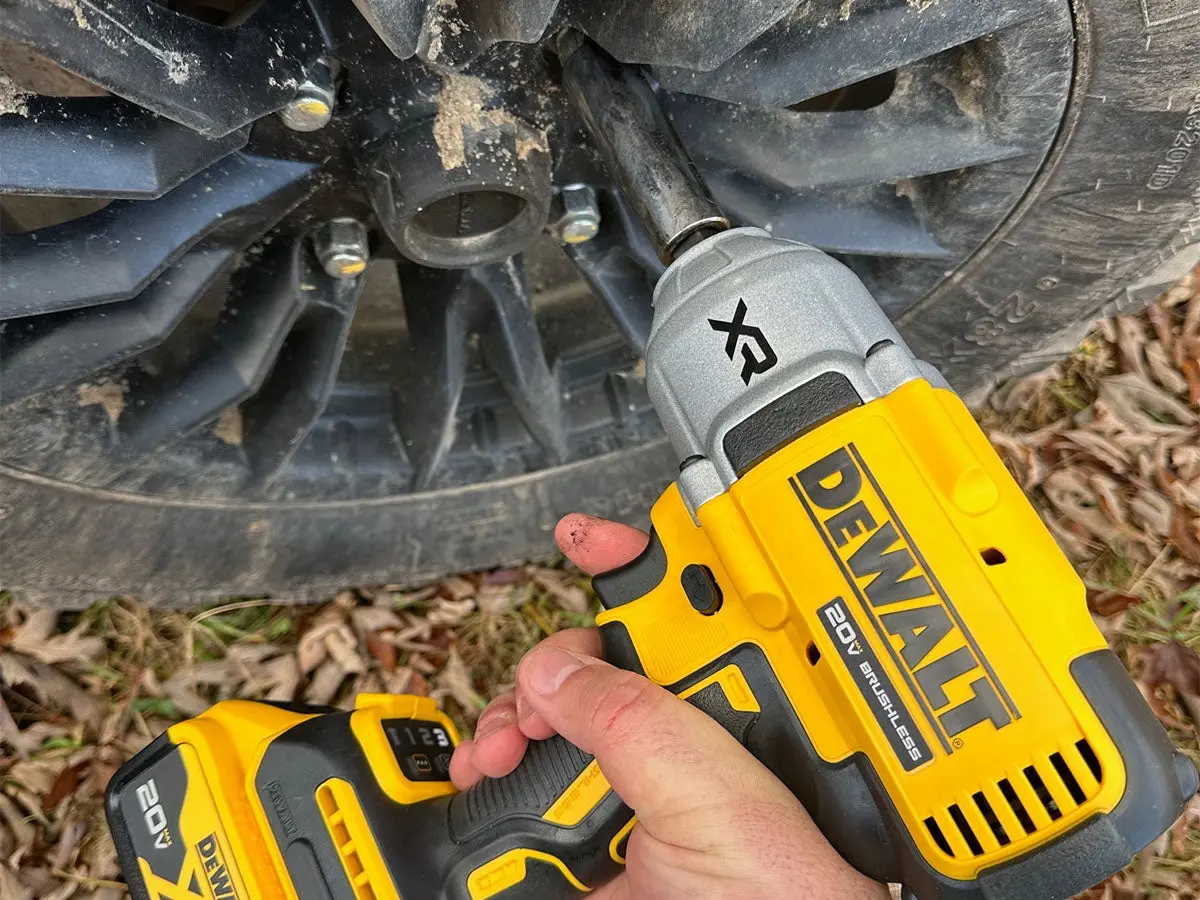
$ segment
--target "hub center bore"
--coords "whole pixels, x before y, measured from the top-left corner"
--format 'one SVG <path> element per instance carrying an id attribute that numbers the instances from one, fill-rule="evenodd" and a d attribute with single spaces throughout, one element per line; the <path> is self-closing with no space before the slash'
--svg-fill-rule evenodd
<path id="1" fill-rule="evenodd" d="M 413 217 L 411 227 L 422 231 L 436 238 L 466 238 L 479 237 L 496 231 L 515 221 L 529 204 L 519 195 L 493 190 L 466 191 L 440 199 L 421 210 Z"/>

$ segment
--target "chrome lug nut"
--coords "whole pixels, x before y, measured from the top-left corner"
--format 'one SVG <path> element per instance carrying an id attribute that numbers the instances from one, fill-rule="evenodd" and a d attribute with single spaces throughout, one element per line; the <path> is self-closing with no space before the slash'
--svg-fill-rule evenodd
<path id="1" fill-rule="evenodd" d="M 359 276 L 366 268 L 369 261 L 369 246 L 367 229 L 360 221 L 346 216 L 322 222 L 312 233 L 313 247 L 318 260 L 329 275 L 342 280 Z"/>
<path id="2" fill-rule="evenodd" d="M 575 184 L 562 187 L 552 203 L 549 223 L 551 232 L 564 244 L 578 244 L 591 240 L 598 232 L 600 224 L 600 215 L 595 192 L 592 187 L 584 184 Z"/>
<path id="3" fill-rule="evenodd" d="M 302 132 L 309 132 L 321 129 L 330 121 L 335 107 L 340 66 L 334 59 L 321 59 L 313 66 L 302 81 L 295 96 L 279 113 L 284 124 L 290 129 Z"/>

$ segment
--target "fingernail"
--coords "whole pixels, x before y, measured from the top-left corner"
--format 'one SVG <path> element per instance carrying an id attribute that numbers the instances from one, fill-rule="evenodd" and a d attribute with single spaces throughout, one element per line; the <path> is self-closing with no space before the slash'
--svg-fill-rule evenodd
<path id="1" fill-rule="evenodd" d="M 477 728 L 474 739 L 477 743 L 496 733 L 514 722 L 514 718 L 511 712 L 506 709 L 493 712 L 483 718 Z"/>
<path id="2" fill-rule="evenodd" d="M 586 664 L 584 660 L 577 656 L 561 649 L 548 647 L 530 655 L 527 660 L 526 683 L 533 692 L 543 696 L 548 696 L 557 692 L 567 678 Z"/>

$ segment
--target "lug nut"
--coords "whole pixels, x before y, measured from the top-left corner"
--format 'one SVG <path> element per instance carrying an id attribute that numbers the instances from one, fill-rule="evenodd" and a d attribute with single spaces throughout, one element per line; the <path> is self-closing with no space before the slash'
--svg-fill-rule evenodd
<path id="1" fill-rule="evenodd" d="M 335 105 L 340 67 L 336 60 L 322 58 L 312 67 L 299 87 L 296 95 L 278 114 L 289 129 L 302 132 L 309 132 L 321 129 L 331 120 Z"/>
<path id="2" fill-rule="evenodd" d="M 345 279 L 356 277 L 366 269 L 369 259 L 369 247 L 367 230 L 361 222 L 353 218 L 342 217 L 326 221 L 316 228 L 312 235 L 314 250 L 318 260 L 329 275 L 336 278 Z"/>
<path id="3" fill-rule="evenodd" d="M 567 244 L 578 244 L 591 240 L 598 232 L 600 224 L 600 215 L 595 192 L 592 187 L 584 184 L 574 184 L 563 187 L 553 201 L 550 217 L 550 228 L 560 241 Z"/>

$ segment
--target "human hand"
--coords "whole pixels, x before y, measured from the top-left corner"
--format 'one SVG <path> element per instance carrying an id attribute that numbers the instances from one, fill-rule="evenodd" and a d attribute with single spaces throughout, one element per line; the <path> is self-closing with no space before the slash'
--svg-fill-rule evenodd
<path id="1" fill-rule="evenodd" d="M 888 889 L 857 872 L 836 853 L 792 794 L 722 727 L 699 710 L 641 676 L 603 663 L 596 629 L 570 629 L 547 638 L 525 656 L 518 667 L 515 692 L 495 699 L 479 717 L 474 739 L 462 742 L 453 755 L 449 772 L 456 786 L 464 790 L 485 777 L 502 777 L 517 767 L 530 740 L 543 740 L 557 733 L 596 757 L 606 779 L 639 819 L 628 840 L 626 872 L 589 896 L 598 900 L 632 900 L 636 898 L 810 898 L 814 900 L 886 900 Z M 591 575 L 628 563 L 646 546 L 647 536 L 638 529 L 575 513 L 559 521 L 554 538 L 570 560 Z"/>

